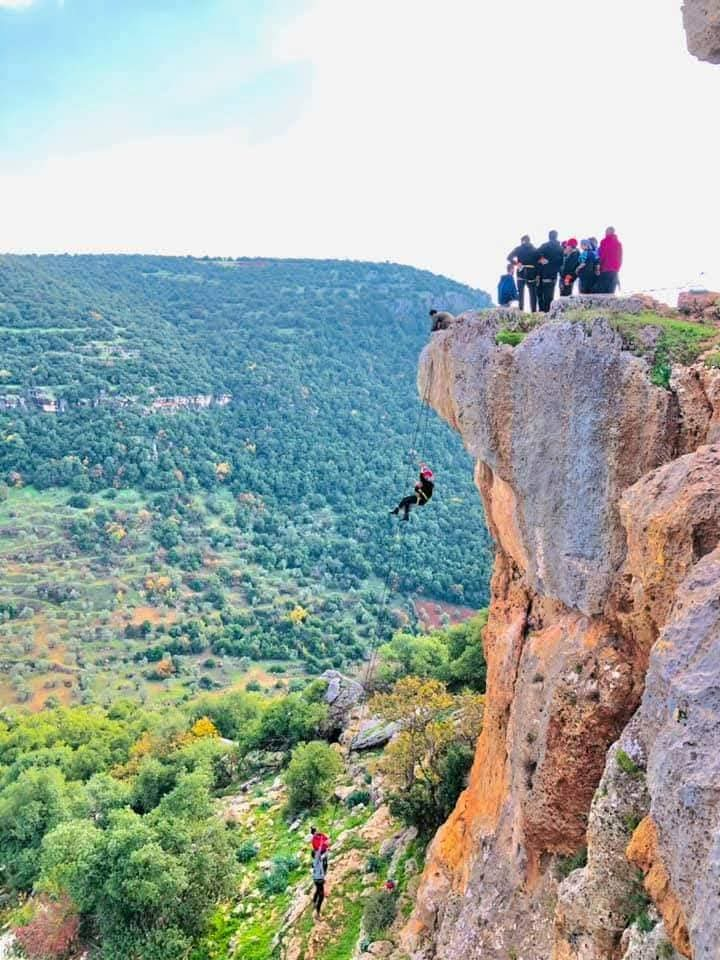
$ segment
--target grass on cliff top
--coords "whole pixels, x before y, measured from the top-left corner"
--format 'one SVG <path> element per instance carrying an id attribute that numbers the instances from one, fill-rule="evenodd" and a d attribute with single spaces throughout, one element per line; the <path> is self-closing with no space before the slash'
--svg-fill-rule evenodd
<path id="1" fill-rule="evenodd" d="M 707 324 L 692 322 L 673 316 L 664 316 L 648 310 L 637 314 L 607 311 L 606 316 L 609 323 L 621 335 L 626 349 L 635 354 L 646 358 L 651 366 L 650 379 L 654 385 L 669 389 L 672 364 L 691 365 L 703 353 L 720 341 L 720 329 Z M 589 323 L 596 314 L 588 310 L 567 311 L 561 319 Z M 652 330 L 656 331 L 654 335 L 647 335 Z"/>

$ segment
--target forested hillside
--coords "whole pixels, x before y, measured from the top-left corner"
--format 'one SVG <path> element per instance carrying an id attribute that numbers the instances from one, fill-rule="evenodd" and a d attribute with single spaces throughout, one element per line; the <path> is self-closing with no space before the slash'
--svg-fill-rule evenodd
<path id="1" fill-rule="evenodd" d="M 3 663 L 20 698 L 94 699 L 91 676 L 110 670 L 124 692 L 143 683 L 208 687 L 233 681 L 238 658 L 299 661 L 314 671 L 358 658 L 373 640 L 383 581 L 392 566 L 396 602 L 403 600 L 394 622 L 413 618 L 413 596 L 480 607 L 487 598 L 489 547 L 467 460 L 457 440 L 431 417 L 416 456 L 433 464 L 438 489 L 432 506 L 414 516 L 399 544 L 387 511 L 413 477 L 407 461 L 420 410 L 415 384 L 416 359 L 427 338 L 429 306 L 458 310 L 486 305 L 486 295 L 432 274 L 397 265 L 325 261 L 229 260 L 115 256 L 5 257 L 0 257 L 0 612 L 4 622 Z"/>

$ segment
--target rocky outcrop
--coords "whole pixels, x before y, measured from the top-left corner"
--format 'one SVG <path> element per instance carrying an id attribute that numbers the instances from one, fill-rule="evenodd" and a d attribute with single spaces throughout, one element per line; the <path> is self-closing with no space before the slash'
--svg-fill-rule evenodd
<path id="1" fill-rule="evenodd" d="M 328 708 L 328 712 L 326 724 L 326 733 L 331 736 L 339 737 L 348 724 L 351 715 L 356 707 L 364 698 L 364 688 L 359 682 L 350 678 L 335 670 L 327 670 L 321 675 L 321 679 L 327 681 L 327 687 L 323 698 Z"/>
<path id="2" fill-rule="evenodd" d="M 682 291 L 678 298 L 678 308 L 680 312 L 695 319 L 720 325 L 720 293 L 703 290 Z"/>
<path id="3" fill-rule="evenodd" d="M 683 17 L 689 51 L 698 58 L 716 64 L 720 63 L 720 0 L 685 0 L 683 7 Z"/>
<path id="4" fill-rule="evenodd" d="M 690 801 L 681 792 L 683 779 L 699 776 L 701 750 L 685 749 L 686 770 L 668 771 L 672 749 L 663 742 L 663 755 L 653 746 L 667 730 L 663 720 L 641 720 L 653 686 L 649 679 L 641 709 L 645 678 L 681 605 L 690 581 L 699 574 L 717 545 L 720 490 L 716 447 L 707 446 L 678 458 L 678 454 L 706 442 L 717 412 L 695 367 L 705 402 L 701 415 L 697 393 L 681 369 L 672 376 L 685 384 L 685 392 L 653 386 L 647 361 L 631 353 L 608 317 L 614 303 L 568 302 L 514 348 L 497 342 L 508 315 L 500 310 L 464 316 L 454 328 L 434 335 L 422 358 L 418 389 L 459 433 L 476 461 L 476 479 L 497 546 L 490 613 L 484 639 L 489 672 L 484 724 L 467 790 L 431 846 L 415 909 L 402 937 L 410 957 L 540 960 L 617 960 L 621 946 L 641 958 L 651 942 L 640 927 L 630 929 L 632 903 L 641 889 L 638 868 L 647 864 L 648 890 L 663 918 L 668 954 L 685 949 L 682 929 L 700 958 L 699 903 L 708 907 L 715 875 L 711 849 L 719 835 L 709 818 L 720 803 L 698 789 L 693 795 L 708 842 L 693 853 L 693 870 L 683 872 L 675 858 L 683 833 L 669 812 Z M 650 814 L 658 842 L 632 865 L 626 853 L 634 830 Z M 567 858 L 588 846 L 588 865 L 557 886 Z M 659 688 L 652 701 L 661 718 L 673 699 L 669 689 Z M 708 704 L 695 723 L 720 717 L 720 707 Z M 691 897 L 687 886 L 700 864 L 704 881 Z M 661 801 L 660 773 L 678 785 Z M 711 730 L 707 744 L 720 756 L 720 731 Z"/>

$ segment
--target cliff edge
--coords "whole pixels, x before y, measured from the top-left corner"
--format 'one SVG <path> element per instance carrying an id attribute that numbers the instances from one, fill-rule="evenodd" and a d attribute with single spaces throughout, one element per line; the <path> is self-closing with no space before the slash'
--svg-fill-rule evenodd
<path id="1" fill-rule="evenodd" d="M 497 547 L 489 622 L 485 632 L 488 684 L 484 723 L 468 787 L 431 846 L 415 909 L 403 933 L 403 947 L 412 958 L 507 960 L 582 960 L 655 957 L 659 943 L 667 956 L 713 957 L 707 917 L 720 918 L 720 790 L 715 789 L 720 737 L 720 619 L 720 371 L 713 365 L 719 330 L 650 311 L 647 302 L 576 298 L 558 304 L 545 322 L 499 309 L 464 315 L 453 328 L 435 334 L 421 357 L 419 391 L 460 435 L 476 462 L 475 477 Z"/>
<path id="2" fill-rule="evenodd" d="M 685 0 L 683 7 L 683 17 L 689 52 L 698 58 L 716 64 L 720 64 L 720 0 Z"/>

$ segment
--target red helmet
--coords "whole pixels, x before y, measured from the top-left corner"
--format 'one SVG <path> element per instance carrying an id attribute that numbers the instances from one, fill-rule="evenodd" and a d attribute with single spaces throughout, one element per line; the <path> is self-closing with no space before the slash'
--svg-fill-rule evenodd
<path id="1" fill-rule="evenodd" d="M 420 471 L 420 475 L 423 479 L 432 480 L 433 478 L 433 474 L 432 470 L 428 467 L 423 465 Z"/>

